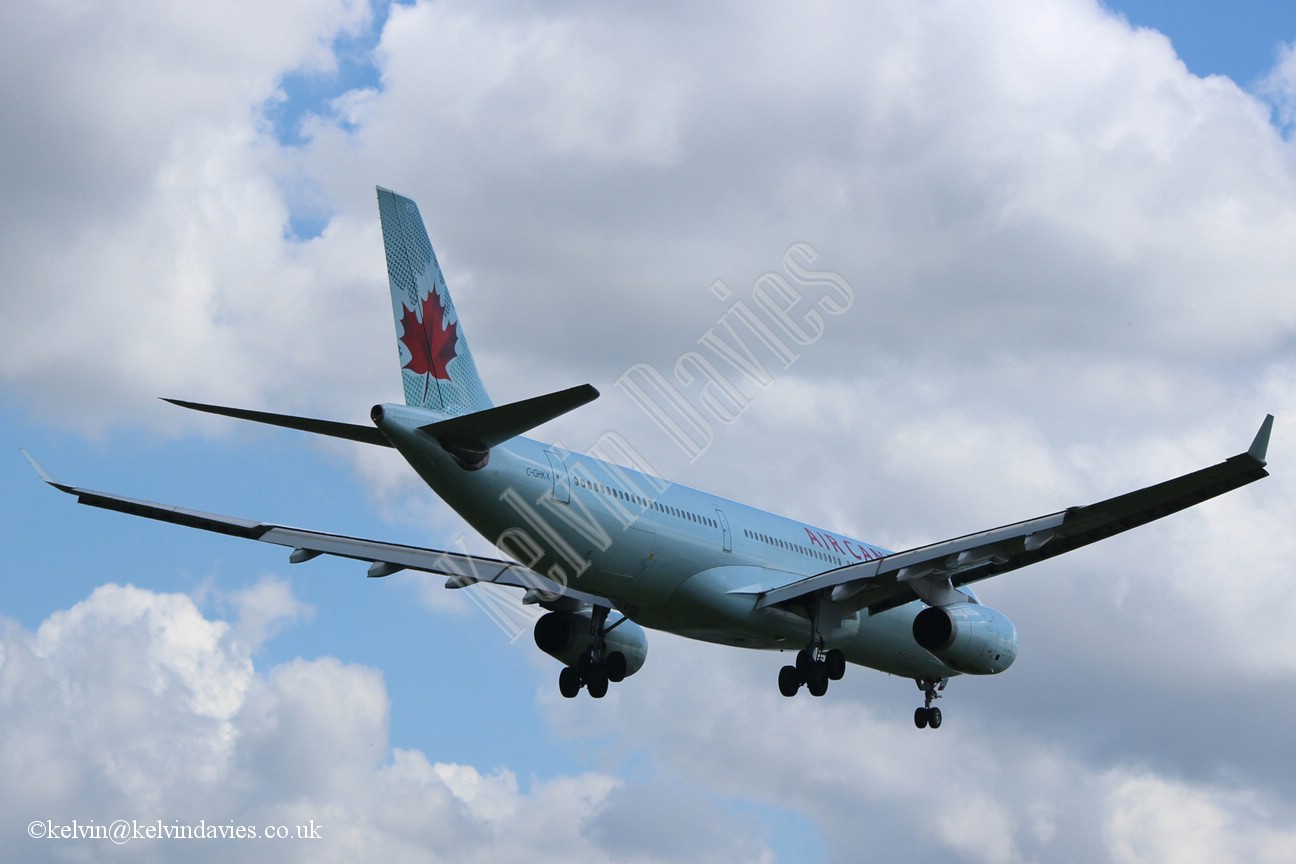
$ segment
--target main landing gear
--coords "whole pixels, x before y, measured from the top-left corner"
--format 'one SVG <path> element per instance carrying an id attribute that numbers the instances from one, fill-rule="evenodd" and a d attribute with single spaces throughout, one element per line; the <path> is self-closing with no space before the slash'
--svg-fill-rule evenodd
<path id="1" fill-rule="evenodd" d="M 611 683 L 618 683 L 627 676 L 627 659 L 621 651 L 607 651 L 605 636 L 610 629 L 606 627 L 606 620 L 609 610 L 605 607 L 594 607 L 591 623 L 591 642 L 587 650 L 579 656 L 576 664 L 562 669 L 559 676 L 559 691 L 564 698 L 574 698 L 582 687 L 586 688 L 592 698 L 604 698 Z M 628 619 L 622 618 L 613 627 Z"/>
<path id="2" fill-rule="evenodd" d="M 795 664 L 782 667 L 778 676 L 779 691 L 786 697 L 795 696 L 803 683 L 812 696 L 820 697 L 826 694 L 830 680 L 839 680 L 844 676 L 846 661 L 844 654 L 840 649 L 832 649 L 825 651 L 820 647 L 808 647 L 798 652 Z"/>
<path id="3" fill-rule="evenodd" d="M 606 695 L 610 683 L 616 683 L 624 680 L 626 673 L 626 660 L 624 654 L 616 651 L 608 653 L 606 657 L 600 660 L 591 649 L 589 653 L 582 655 L 576 666 L 569 666 L 562 669 L 559 676 L 559 691 L 564 698 L 574 698 L 584 686 L 592 698 L 601 698 Z"/>
<path id="4" fill-rule="evenodd" d="M 780 692 L 786 697 L 794 697 L 803 683 L 812 696 L 820 697 L 826 694 L 830 680 L 839 680 L 844 676 L 846 661 L 843 651 L 837 648 L 825 650 L 819 627 L 820 607 L 819 600 L 806 603 L 806 609 L 811 625 L 810 641 L 807 647 L 797 653 L 795 664 L 781 667 L 778 680 Z"/>
<path id="5" fill-rule="evenodd" d="M 934 699 L 941 698 L 941 694 L 949 679 L 915 679 L 918 688 L 924 691 L 925 703 L 923 707 L 915 709 L 914 720 L 916 727 L 920 729 L 929 727 L 933 729 L 939 729 L 942 723 L 942 714 L 940 708 L 932 706 Z"/>

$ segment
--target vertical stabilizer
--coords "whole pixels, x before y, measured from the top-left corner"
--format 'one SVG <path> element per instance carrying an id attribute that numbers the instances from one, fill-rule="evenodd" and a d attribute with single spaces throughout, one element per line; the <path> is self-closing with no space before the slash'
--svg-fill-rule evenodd
<path id="1" fill-rule="evenodd" d="M 493 407 L 482 383 L 418 209 L 412 200 L 380 187 L 377 191 L 406 403 L 459 416 Z"/>

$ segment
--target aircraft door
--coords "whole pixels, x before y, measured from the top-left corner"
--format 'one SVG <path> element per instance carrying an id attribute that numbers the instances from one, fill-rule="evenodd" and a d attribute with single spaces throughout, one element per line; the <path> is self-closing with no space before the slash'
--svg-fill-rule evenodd
<path id="1" fill-rule="evenodd" d="M 570 502 L 570 481 L 565 462 L 559 454 L 546 449 L 545 453 L 551 467 L 553 478 L 553 498 L 557 501 L 565 504 Z"/>
<path id="2" fill-rule="evenodd" d="M 724 513 L 720 508 L 715 508 L 717 519 L 722 531 L 723 552 L 732 552 L 732 542 L 730 526 Z"/>

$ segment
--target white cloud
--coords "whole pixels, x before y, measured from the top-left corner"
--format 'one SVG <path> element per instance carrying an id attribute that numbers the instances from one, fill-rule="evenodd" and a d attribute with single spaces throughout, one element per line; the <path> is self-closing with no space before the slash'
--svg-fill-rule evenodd
<path id="1" fill-rule="evenodd" d="M 1000 686 L 1001 682 L 956 679 L 947 691 L 945 728 L 918 737 L 902 707 L 906 694 L 919 701 L 911 683 L 854 669 L 821 700 L 776 698 L 771 692 L 778 660 L 660 638 L 653 643 L 654 658 L 637 677 L 609 694 L 607 722 L 621 730 L 622 747 L 645 747 L 689 782 L 714 786 L 723 792 L 812 814 L 825 835 L 832 860 L 853 860 L 864 842 L 877 855 L 903 854 L 911 861 L 1098 861 L 1250 860 L 1254 854 L 1277 860 L 1296 851 L 1296 837 L 1289 829 L 1290 799 L 1277 789 L 1182 777 L 1150 767 L 1131 769 L 1122 755 L 1095 753 L 1077 747 L 1070 735 L 1049 722 L 1036 727 L 1037 717 L 1013 716 L 1014 705 L 968 703 L 975 688 Z M 576 717 L 587 707 L 555 698 L 546 702 L 556 728 L 577 730 Z M 1185 715 L 1161 714 L 1167 724 L 1191 722 Z M 1098 693 L 1091 694 L 1108 708 L 1117 708 Z"/>
<path id="2" fill-rule="evenodd" d="M 207 619 L 189 597 L 107 584 L 70 609 L 52 614 L 34 633 L 5 620 L 0 642 L 0 769 L 11 781 L 0 794 L 8 824 L 0 844 L 24 860 L 78 860 L 108 854 L 108 840 L 42 841 L 20 836 L 31 820 L 104 825 L 118 818 L 170 825 L 309 825 L 313 819 L 322 839 L 188 842 L 177 840 L 135 841 L 132 851 L 141 860 L 173 860 L 179 848 L 193 860 L 352 860 L 361 851 L 396 861 L 487 861 L 599 859 L 619 854 L 616 834 L 596 835 L 591 826 L 627 782 L 605 773 L 589 772 L 529 780 L 525 787 L 509 769 L 434 762 L 425 752 L 388 747 L 389 697 L 380 671 L 331 658 L 299 659 L 258 671 L 250 658 L 260 645 L 228 638 L 232 632 L 251 632 L 246 621 Z M 750 841 L 725 829 L 711 824 L 714 860 L 744 860 L 737 850 L 752 850 Z M 275 604 L 292 616 L 298 604 L 276 582 L 263 582 L 245 594 L 281 597 Z M 642 847 L 633 861 L 670 860 Z M 252 616 L 264 619 L 265 603 Z"/>
<path id="3" fill-rule="evenodd" d="M 1288 859 L 1296 847 L 1296 831 L 1290 829 L 1288 819 L 1275 819 L 1264 803 L 1244 794 L 1241 801 L 1232 790 L 1195 787 L 1133 772 L 1113 772 L 1103 805 L 1103 835 L 1111 853 L 1111 860 L 1118 862 L 1167 861 L 1186 862 L 1276 862 Z"/>
<path id="4" fill-rule="evenodd" d="M 1296 127 L 1296 42 L 1283 46 L 1273 67 L 1269 73 L 1259 84 L 1259 93 L 1273 107 L 1278 125 L 1290 134 Z"/>
<path id="5" fill-rule="evenodd" d="M 260 105 L 272 96 L 281 76 L 295 69 L 322 69 L 332 64 L 331 39 L 366 22 L 367 4 L 324 0 L 261 8 L 254 4 L 230 4 L 205 12 L 160 4 L 65 4 L 7 12 L 3 74 L 8 81 L 27 80 L 32 70 L 44 70 L 38 84 L 12 88 L 18 96 L 9 120 L 23 132 L 5 145 L 6 199 L 0 207 L 7 228 L 0 246 L 12 285 L 0 302 L 8 326 L 0 366 L 9 385 L 42 397 L 51 412 L 91 427 L 125 419 L 110 406 L 183 389 L 250 398 L 233 380 L 277 379 L 261 370 L 320 364 L 337 354 L 318 342 L 339 307 L 322 310 L 306 296 L 337 295 L 361 270 L 345 266 L 356 259 L 332 245 L 313 263 L 317 246 L 284 244 L 283 233 L 288 214 L 270 170 L 275 147 L 259 118 Z M 249 334 L 263 326 L 279 336 L 273 354 L 248 355 Z M 312 274 L 320 268 L 334 275 L 329 286 L 318 286 Z M 313 333 L 307 340 L 293 337 L 298 326 Z"/>

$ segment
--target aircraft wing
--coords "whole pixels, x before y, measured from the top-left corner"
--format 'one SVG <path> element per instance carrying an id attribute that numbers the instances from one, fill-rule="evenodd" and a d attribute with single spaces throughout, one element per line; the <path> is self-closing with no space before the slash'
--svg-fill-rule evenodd
<path id="1" fill-rule="evenodd" d="M 799 603 L 816 595 L 838 605 L 844 611 L 867 609 L 871 615 L 919 599 L 935 606 L 967 601 L 956 588 L 1050 558 L 1166 516 L 1268 476 L 1264 466 L 1274 416 L 1267 415 L 1249 450 L 1216 465 L 1107 500 L 888 555 L 879 559 L 827 571 L 761 593 L 756 607 Z"/>
<path id="2" fill-rule="evenodd" d="M 369 562 L 368 576 L 379 577 L 407 569 L 447 576 L 446 588 L 459 588 L 479 582 L 522 588 L 526 591 L 523 602 L 549 603 L 561 598 L 612 608 L 614 604 L 607 599 L 570 588 L 515 562 L 447 551 L 365 539 L 210 513 L 71 486 L 56 481 L 24 450 L 24 455 L 44 481 L 55 488 L 76 497 L 78 503 L 185 526 L 292 548 L 290 563 L 302 563 L 324 554 Z"/>

